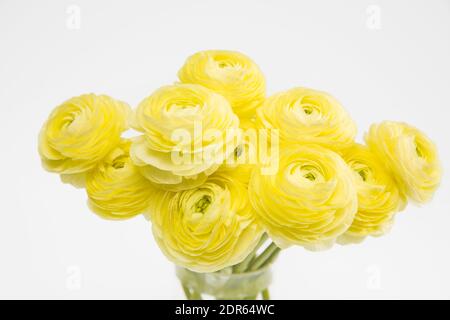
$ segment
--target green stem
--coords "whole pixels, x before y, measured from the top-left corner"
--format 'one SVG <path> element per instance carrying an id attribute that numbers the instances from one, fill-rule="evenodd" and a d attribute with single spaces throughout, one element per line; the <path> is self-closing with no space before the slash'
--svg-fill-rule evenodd
<path id="1" fill-rule="evenodd" d="M 276 259 L 281 251 L 281 249 L 279 249 L 272 253 L 272 254 L 261 266 L 260 268 L 263 268 L 273 263 Z"/>
<path id="2" fill-rule="evenodd" d="M 182 287 L 187 300 L 202 300 L 202 298 L 201 294 L 196 291 L 195 290 L 190 288 L 183 283 L 182 282 Z"/>
<path id="3" fill-rule="evenodd" d="M 276 246 L 273 242 L 265 248 L 261 254 L 257 255 L 257 252 L 269 237 L 264 233 L 261 237 L 258 243 L 252 252 L 240 263 L 232 267 L 232 273 L 242 273 L 255 271 L 263 268 L 271 264 L 277 257 L 281 250 L 280 248 Z M 202 300 L 202 294 L 194 289 L 190 288 L 183 282 L 181 284 L 185 295 L 188 300 Z M 270 298 L 269 289 L 267 288 L 260 292 L 263 300 L 269 300 Z M 252 300 L 257 299 L 259 294 L 253 296 L 249 296 L 243 299 L 250 299 Z M 230 270 L 226 273 L 229 274 Z"/>
<path id="4" fill-rule="evenodd" d="M 191 294 L 190 290 L 186 285 L 182 284 L 182 287 L 187 300 L 191 300 Z"/>
<path id="5" fill-rule="evenodd" d="M 253 271 L 257 270 L 265 264 L 267 260 L 272 258 L 272 256 L 278 253 L 281 249 L 278 247 L 272 242 L 261 254 L 254 259 L 249 267 L 249 271 Z"/>
<path id="6" fill-rule="evenodd" d="M 233 269 L 233 273 L 241 273 L 246 271 L 247 270 L 250 263 L 254 258 L 258 249 L 261 247 L 268 238 L 268 237 L 266 233 L 264 233 L 261 237 L 261 238 L 254 250 L 240 263 L 236 265 Z"/>
<path id="7" fill-rule="evenodd" d="M 269 289 L 268 288 L 264 289 L 261 293 L 262 295 L 262 299 L 265 300 L 270 300 L 270 296 Z"/>
<path id="8" fill-rule="evenodd" d="M 191 294 L 191 300 L 202 300 L 202 298 L 201 294 L 194 290 L 193 290 Z"/>

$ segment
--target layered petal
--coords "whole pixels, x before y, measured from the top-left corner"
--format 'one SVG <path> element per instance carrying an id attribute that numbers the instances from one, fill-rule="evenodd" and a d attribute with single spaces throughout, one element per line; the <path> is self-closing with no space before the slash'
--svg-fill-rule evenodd
<path id="1" fill-rule="evenodd" d="M 333 149 L 338 150 L 350 146 L 354 141 L 356 133 L 356 125 L 345 110 L 336 99 L 326 93 L 308 88 L 297 87 L 284 92 L 279 93 L 267 98 L 262 107 L 257 110 L 257 123 L 259 127 L 264 128 L 278 129 L 281 143 L 290 144 L 318 144 Z"/>
<path id="2" fill-rule="evenodd" d="M 73 182 L 78 185 L 83 185 L 80 173 L 84 173 L 96 166 L 99 161 L 105 157 L 107 153 L 119 143 L 121 133 L 128 128 L 130 112 L 130 108 L 127 104 L 104 95 L 87 94 L 72 98 L 55 108 L 42 128 L 39 137 L 39 152 L 44 168 L 49 171 L 63 174 L 62 181 Z M 71 177 L 72 173 L 76 175 Z"/>
<path id="3" fill-rule="evenodd" d="M 247 184 L 244 177 L 249 176 L 238 168 L 225 167 L 208 177 L 207 181 L 197 188 L 178 192 L 159 190 L 151 195 L 149 205 L 149 216 L 152 222 L 154 236 L 160 248 L 169 259 L 176 264 L 197 272 L 213 272 L 241 262 L 256 246 L 262 234 L 262 228 L 256 223 L 254 213 L 248 199 L 247 190 Z"/>
<path id="4" fill-rule="evenodd" d="M 285 147 L 280 156 L 279 171 L 274 175 L 265 175 L 257 166 L 253 171 L 249 186 L 250 200 L 256 212 L 260 222 L 274 242 L 281 248 L 285 248 L 291 245 L 300 245 L 310 250 L 320 250 L 329 248 L 335 241 L 337 237 L 344 233 L 351 225 L 357 209 L 357 197 L 353 173 L 344 161 L 337 153 L 316 145 L 307 145 L 289 148 Z"/>
<path id="5" fill-rule="evenodd" d="M 439 186 L 442 174 L 441 166 L 436 146 L 423 132 L 412 126 L 401 122 L 385 121 L 378 124 L 373 124 L 368 132 L 365 136 L 366 143 L 371 149 L 380 159 L 388 170 L 396 180 L 401 191 L 414 201 L 418 203 L 424 203 L 430 201 L 434 193 Z"/>
<path id="6" fill-rule="evenodd" d="M 153 184 L 143 177 L 136 166 L 132 162 L 129 156 L 130 141 L 124 139 L 101 161 L 97 167 L 87 173 L 86 180 L 86 189 L 88 196 L 88 204 L 92 211 L 104 218 L 111 219 L 125 219 L 130 218 L 142 213 L 147 209 L 150 196 L 154 189 Z"/>
<path id="7" fill-rule="evenodd" d="M 264 76 L 259 68 L 250 58 L 243 54 L 238 52 L 222 50 L 209 50 L 199 52 L 189 57 L 181 69 L 178 74 L 180 81 L 184 83 L 189 83 L 200 84 L 222 95 L 228 99 L 234 111 L 239 117 L 246 118 L 254 117 L 256 108 L 260 106 L 265 99 L 266 89 L 266 85 Z"/>
<path id="8" fill-rule="evenodd" d="M 240 142 L 241 136 L 238 117 L 234 114 L 228 102 L 225 98 L 202 86 L 190 84 L 178 84 L 161 88 L 140 103 L 134 115 L 133 126 L 143 134 L 133 140 L 130 153 L 135 164 L 140 167 L 142 174 L 151 181 L 168 190 L 177 191 L 199 186 L 233 153 Z"/>
<path id="9" fill-rule="evenodd" d="M 368 236 L 380 236 L 389 231 L 394 221 L 395 214 L 404 208 L 406 204 L 406 198 L 400 191 L 395 180 L 391 175 L 384 167 L 382 163 L 374 153 L 366 146 L 355 144 L 343 152 L 342 156 L 354 173 L 358 198 L 358 211 L 352 224 L 345 234 L 339 237 L 338 241 L 343 244 L 348 243 L 356 243 L 361 241 Z"/>

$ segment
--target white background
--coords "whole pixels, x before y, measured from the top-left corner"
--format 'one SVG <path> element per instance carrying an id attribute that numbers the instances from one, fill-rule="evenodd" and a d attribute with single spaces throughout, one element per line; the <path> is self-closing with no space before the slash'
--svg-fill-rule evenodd
<path id="1" fill-rule="evenodd" d="M 388 119 L 406 121 L 422 129 L 437 143 L 445 172 L 450 160 L 450 0 L 398 1 L 363 0 L 343 1 L 188 1 L 0 1 L 0 177 L 0 298 L 182 298 L 182 292 L 174 275 L 174 268 L 161 253 L 153 240 L 149 224 L 141 217 L 123 222 L 104 221 L 88 211 L 84 192 L 62 184 L 57 176 L 46 172 L 41 168 L 37 150 L 37 137 L 40 127 L 53 107 L 70 97 L 88 92 L 105 93 L 134 105 L 158 87 L 176 81 L 176 73 L 188 55 L 203 49 L 228 49 L 243 51 L 258 63 L 267 77 L 269 94 L 295 86 L 306 86 L 330 92 L 342 102 L 359 125 L 359 139 L 372 122 Z M 283 252 L 275 267 L 275 279 L 271 289 L 273 298 L 450 298 L 450 191 L 448 175 L 444 175 L 441 187 L 432 202 L 421 208 L 410 206 L 399 216 L 391 233 L 379 239 L 369 239 L 360 245 L 340 247 L 321 253 L 311 253 L 297 247 Z M 80 9 L 79 24 L 75 15 Z"/>

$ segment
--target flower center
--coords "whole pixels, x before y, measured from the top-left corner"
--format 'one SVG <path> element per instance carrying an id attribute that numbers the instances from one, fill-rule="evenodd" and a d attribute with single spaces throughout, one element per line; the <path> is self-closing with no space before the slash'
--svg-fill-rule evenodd
<path id="1" fill-rule="evenodd" d="M 304 98 L 302 99 L 294 100 L 289 106 L 293 113 L 303 122 L 309 123 L 313 124 L 321 120 L 322 116 L 322 111 L 321 113 L 320 105 L 317 105 L 314 101 L 310 101 Z"/>
<path id="2" fill-rule="evenodd" d="M 66 127 L 70 127 L 70 125 L 74 122 L 74 118 L 72 117 L 68 118 L 63 123 L 63 125 Z"/>
<path id="3" fill-rule="evenodd" d="M 415 142 L 415 151 L 418 157 L 423 158 L 424 156 L 423 150 L 421 145 L 416 141 Z"/>
<path id="4" fill-rule="evenodd" d="M 204 195 L 202 198 L 195 203 L 195 212 L 198 213 L 204 213 L 212 201 L 211 197 L 207 195 Z"/>
<path id="5" fill-rule="evenodd" d="M 324 182 L 324 177 L 320 169 L 314 165 L 310 164 L 301 164 L 297 163 L 292 165 L 288 169 L 289 179 L 295 184 L 305 186 L 311 186 L 318 183 Z"/>
<path id="6" fill-rule="evenodd" d="M 368 170 L 366 169 L 362 169 L 356 172 L 361 176 L 361 177 L 363 181 L 367 181 L 368 175 Z"/>
<path id="7" fill-rule="evenodd" d="M 167 111 L 171 112 L 176 115 L 182 117 L 196 114 L 200 108 L 200 105 L 187 102 L 183 103 L 184 102 L 180 102 L 171 104 L 167 107 Z"/>
<path id="8" fill-rule="evenodd" d="M 419 157 L 422 157 L 422 153 L 419 147 L 417 145 L 416 148 L 416 152 Z"/>
<path id="9" fill-rule="evenodd" d="M 235 68 L 237 66 L 235 62 L 236 61 L 226 60 L 216 60 L 216 63 L 218 67 L 222 69 L 231 68 Z"/>
<path id="10" fill-rule="evenodd" d="M 307 172 L 309 173 L 304 174 L 304 178 L 309 179 L 307 180 L 314 181 L 316 179 L 315 175 L 311 172 Z"/>
<path id="11" fill-rule="evenodd" d="M 374 181 L 373 171 L 369 165 L 363 162 L 357 161 L 353 161 L 355 162 L 351 162 L 351 167 L 353 171 L 359 175 L 363 182 L 367 182 Z"/>
<path id="12" fill-rule="evenodd" d="M 300 169 L 303 177 L 306 179 L 310 181 L 315 181 L 317 178 L 316 168 L 312 167 L 314 166 L 307 165 L 303 165 Z"/>
<path id="13" fill-rule="evenodd" d="M 416 156 L 420 159 L 426 161 L 427 159 L 427 147 L 423 140 L 416 136 L 413 136 L 412 138 L 411 153 L 415 153 Z"/>
<path id="14" fill-rule="evenodd" d="M 125 156 L 120 156 L 114 159 L 112 163 L 112 167 L 115 169 L 120 169 L 125 167 L 127 157 L 124 155 Z"/>
<path id="15" fill-rule="evenodd" d="M 308 105 L 304 105 L 306 106 L 303 106 L 303 112 L 307 115 L 308 115 L 312 114 L 314 110 L 312 106 Z"/>
<path id="16" fill-rule="evenodd" d="M 223 62 L 219 62 L 218 65 L 221 69 L 222 68 L 231 67 L 231 65 L 227 63 Z"/>

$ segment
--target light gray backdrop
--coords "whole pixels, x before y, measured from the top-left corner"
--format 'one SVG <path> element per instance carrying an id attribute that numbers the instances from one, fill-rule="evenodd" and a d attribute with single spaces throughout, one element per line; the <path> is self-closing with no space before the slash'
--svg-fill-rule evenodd
<path id="1" fill-rule="evenodd" d="M 62 184 L 56 176 L 41 169 L 37 149 L 37 137 L 40 127 L 52 108 L 69 97 L 88 92 L 105 93 L 134 105 L 158 87 L 176 81 L 176 72 L 190 53 L 206 49 L 229 49 L 243 51 L 258 63 L 267 77 L 269 94 L 295 86 L 307 86 L 328 91 L 340 100 L 357 122 L 360 138 L 371 122 L 387 119 L 406 121 L 422 129 L 437 143 L 445 170 L 450 162 L 450 1 L 444 0 L 268 1 L 193 1 L 11 1 L 0 0 L 0 189 L 0 298 L 182 298 L 182 292 L 175 278 L 173 267 L 160 252 L 152 238 L 149 224 L 141 217 L 125 222 L 104 221 L 88 211 L 84 192 Z M 283 253 L 276 265 L 272 296 L 278 298 L 450 298 L 450 190 L 448 176 L 444 176 L 443 182 L 432 203 L 420 208 L 411 206 L 399 215 L 391 233 L 383 238 L 368 240 L 360 245 L 344 247 L 338 246 L 327 252 L 311 253 L 299 248 L 292 248 Z"/>

